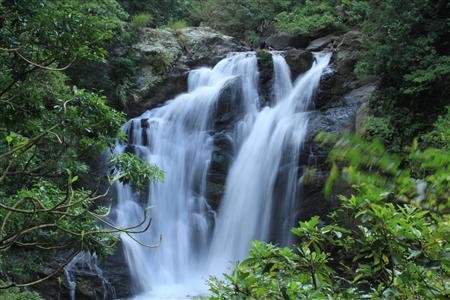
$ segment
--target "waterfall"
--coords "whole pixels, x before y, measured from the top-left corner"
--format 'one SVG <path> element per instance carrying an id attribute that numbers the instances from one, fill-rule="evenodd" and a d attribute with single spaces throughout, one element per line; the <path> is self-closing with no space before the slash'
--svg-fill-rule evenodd
<path id="1" fill-rule="evenodd" d="M 96 254 L 92 254 L 87 252 L 82 251 L 73 258 L 64 268 L 64 276 L 69 289 L 69 295 L 71 300 L 75 300 L 76 298 L 77 277 L 80 276 L 88 277 L 92 281 L 97 283 L 98 292 L 97 290 L 92 291 L 92 293 L 96 299 L 102 299 L 115 298 L 115 293 L 114 289 L 109 282 L 103 275 L 103 272 L 99 266 Z M 102 295 L 103 296 L 97 295 L 97 293 Z"/>
<path id="2" fill-rule="evenodd" d="M 271 230 L 275 230 L 277 234 L 273 235 L 282 243 L 288 243 L 290 235 L 290 228 L 293 224 L 292 215 L 296 204 L 297 170 L 299 150 L 306 135 L 308 116 L 305 110 L 309 107 L 314 93 L 319 83 L 322 72 L 328 64 L 330 58 L 330 54 L 318 54 L 313 67 L 298 79 L 291 91 L 287 91 L 285 97 L 281 99 L 272 107 L 265 107 L 257 116 L 252 129 L 239 152 L 227 178 L 225 194 L 219 211 L 211 248 L 211 263 L 215 272 L 224 272 L 229 263 L 244 258 L 249 248 L 248 242 L 256 239 L 266 241 L 271 238 Z M 274 54 L 274 61 L 275 78 L 284 78 L 288 72 L 282 58 L 279 54 Z M 275 189 L 275 185 L 281 171 L 283 175 L 282 189 Z M 287 84 L 279 80 L 275 80 L 275 92 Z M 281 221 L 281 226 L 272 227 L 270 223 Z M 275 214 L 279 218 L 271 218 Z"/>
<path id="3" fill-rule="evenodd" d="M 134 236 L 144 243 L 154 243 L 162 234 L 162 243 L 159 248 L 149 249 L 141 246 L 126 235 L 122 236 L 125 254 L 138 290 L 142 292 L 149 292 L 160 297 L 176 294 L 179 285 L 182 293 L 196 293 L 200 289 L 204 289 L 204 279 L 200 278 L 200 273 L 208 252 L 208 246 L 214 221 L 214 215 L 205 198 L 205 185 L 213 148 L 213 139 L 211 134 L 214 124 L 213 120 L 218 101 L 224 89 L 239 89 L 243 99 L 243 114 L 247 116 L 256 114 L 258 108 L 257 73 L 256 57 L 254 53 L 242 53 L 232 55 L 218 63 L 214 68 L 200 68 L 189 73 L 188 84 L 189 91 L 168 102 L 164 106 L 147 112 L 138 118 L 129 121 L 124 128 L 129 137 L 129 145 L 119 145 L 115 151 L 132 151 L 146 160 L 160 167 L 166 174 L 164 182 L 151 184 L 146 199 L 140 199 L 127 185 L 117 184 L 118 204 L 116 208 L 116 224 L 120 226 L 131 226 L 139 223 L 142 218 L 142 202 L 147 206 L 151 206 L 152 225 L 147 233 Z M 246 126 L 239 126 L 242 130 L 236 130 L 236 136 L 244 136 Z"/>
<path id="4" fill-rule="evenodd" d="M 298 164 L 299 150 L 306 134 L 308 118 L 306 111 L 330 58 L 330 54 L 316 54 L 314 65 L 292 85 L 289 68 L 280 53 L 273 53 L 274 74 L 272 107 L 260 108 L 258 89 L 258 75 L 256 53 L 232 53 L 213 68 L 201 68 L 191 71 L 188 78 L 188 92 L 169 101 L 163 106 L 146 112 L 139 117 L 129 121 L 124 128 L 128 135 L 128 144 L 117 144 L 116 152 L 131 151 L 164 170 L 166 174 L 164 182 L 150 183 L 146 195 L 137 195 L 128 185 L 116 184 L 117 204 L 114 210 L 114 221 L 117 226 L 132 226 L 142 221 L 144 207 L 151 207 L 152 224 L 149 231 L 131 236 L 121 235 L 125 254 L 137 291 L 143 299 L 180 297 L 205 294 L 205 282 L 210 274 L 217 275 L 227 270 L 229 263 L 244 258 L 253 239 L 274 240 L 280 243 L 288 243 L 290 238 L 289 230 L 294 221 L 292 214 L 297 204 Z M 228 105 L 236 105 L 234 113 L 238 118 L 228 133 L 233 145 L 234 158 L 226 180 L 224 197 L 217 212 L 210 207 L 205 195 L 208 172 L 214 147 L 213 133 L 218 112 L 225 91 L 238 96 L 236 101 Z M 163 239 L 160 247 L 150 249 L 140 245 L 132 239 L 148 244 L 158 241 L 161 234 Z"/>
<path id="5" fill-rule="evenodd" d="M 285 98 L 292 90 L 293 85 L 292 85 L 290 68 L 284 58 L 280 53 L 274 53 L 272 57 L 273 59 L 274 74 L 273 93 L 272 100 L 277 103 Z"/>

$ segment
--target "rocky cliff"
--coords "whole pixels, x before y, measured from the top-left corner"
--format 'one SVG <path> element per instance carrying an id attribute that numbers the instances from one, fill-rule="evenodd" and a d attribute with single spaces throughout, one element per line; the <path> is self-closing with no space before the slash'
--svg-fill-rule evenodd
<path id="1" fill-rule="evenodd" d="M 140 69 L 133 96 L 132 101 L 128 106 L 128 115 L 133 116 L 140 115 L 143 111 L 161 104 L 165 101 L 172 98 L 178 94 L 187 90 L 187 74 L 192 68 L 202 66 L 212 66 L 231 52 L 248 51 L 249 49 L 241 44 L 237 40 L 206 27 L 190 27 L 176 30 L 144 28 L 140 34 L 139 41 L 133 45 L 131 51 L 133 56 L 137 58 Z"/>

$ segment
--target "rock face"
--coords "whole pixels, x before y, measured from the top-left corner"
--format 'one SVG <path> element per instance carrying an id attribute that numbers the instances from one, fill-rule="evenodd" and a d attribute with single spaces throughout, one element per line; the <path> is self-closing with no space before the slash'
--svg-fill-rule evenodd
<path id="1" fill-rule="evenodd" d="M 141 66 L 139 77 L 136 83 L 137 87 L 133 94 L 132 102 L 129 106 L 128 115 L 135 116 L 152 107 L 156 106 L 186 90 L 187 74 L 190 69 L 204 65 L 211 66 L 231 52 L 244 51 L 249 50 L 231 37 L 224 35 L 206 27 L 189 27 L 184 29 L 171 30 L 146 28 L 142 30 L 139 42 L 134 45 L 132 51 Z"/>
<path id="2" fill-rule="evenodd" d="M 288 48 L 304 48 L 308 45 L 309 41 L 310 40 L 306 37 L 301 35 L 293 35 L 285 33 L 280 33 L 282 34 L 277 34 L 269 36 L 265 41 L 264 40 L 266 46 L 275 50 L 285 50 Z"/>
<path id="3" fill-rule="evenodd" d="M 310 43 L 309 49 L 328 49 L 333 52 L 331 64 L 332 71 L 323 78 L 315 101 L 316 109 L 311 112 L 308 133 L 300 160 L 300 170 L 304 171 L 303 195 L 300 201 L 300 208 L 296 215 L 297 218 L 306 219 L 314 215 L 324 215 L 338 203 L 335 196 L 330 199 L 326 199 L 323 194 L 323 187 L 330 168 L 327 162 L 328 150 L 321 147 L 314 139 L 317 133 L 321 131 L 333 133 L 337 133 L 361 131 L 368 106 L 368 101 L 377 88 L 377 81 L 367 82 L 359 80 L 355 74 L 356 54 L 361 44 L 361 33 L 357 31 L 350 31 L 341 36 L 325 36 Z"/>
<path id="4" fill-rule="evenodd" d="M 33 287 L 44 299 L 71 299 L 72 295 L 77 299 L 81 300 L 104 299 L 120 299 L 132 296 L 132 283 L 128 271 L 128 267 L 125 262 L 122 251 L 119 246 L 114 255 L 104 258 L 100 261 L 97 261 L 97 257 L 93 255 L 82 253 L 74 258 L 72 262 L 66 265 L 64 273 L 57 279 L 51 280 L 47 280 Z M 60 253 L 45 265 L 43 266 L 39 275 L 41 277 L 47 276 L 60 268 L 60 266 L 66 263 L 66 258 L 70 256 L 68 253 Z"/>
<path id="5" fill-rule="evenodd" d="M 306 142 L 304 146 L 300 160 L 300 170 L 308 172 L 309 178 L 304 178 L 303 191 L 300 201 L 300 208 L 295 217 L 302 219 L 307 219 L 315 215 L 324 215 L 337 204 L 336 196 L 330 199 L 326 199 L 323 194 L 323 188 L 330 168 L 327 163 L 328 149 L 322 148 L 314 139 L 318 132 L 322 131 L 332 133 L 355 132 L 357 128 L 358 112 L 367 105 L 369 99 L 377 87 L 376 83 L 369 83 L 346 94 L 337 106 L 327 108 L 311 112 Z"/>
<path id="6" fill-rule="evenodd" d="M 323 50 L 328 46 L 337 38 L 335 35 L 331 34 L 326 36 L 325 36 L 311 41 L 306 49 L 308 51 L 319 51 Z"/>
<path id="7" fill-rule="evenodd" d="M 298 49 L 294 48 L 286 51 L 286 58 L 285 56 L 286 61 L 290 67 L 292 76 L 295 79 L 297 76 L 306 71 L 312 66 L 313 60 L 313 56 L 311 52 L 302 49 Z"/>

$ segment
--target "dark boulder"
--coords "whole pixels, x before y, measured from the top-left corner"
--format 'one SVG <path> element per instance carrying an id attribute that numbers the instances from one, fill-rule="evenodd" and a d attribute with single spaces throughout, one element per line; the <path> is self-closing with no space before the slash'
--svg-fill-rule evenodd
<path id="1" fill-rule="evenodd" d="M 297 78 L 297 76 L 305 72 L 309 69 L 311 68 L 313 61 L 313 56 L 311 52 L 305 50 L 299 49 L 290 49 L 286 51 L 286 55 L 285 57 L 286 61 L 290 67 L 292 76 L 293 79 Z"/>
<path id="2" fill-rule="evenodd" d="M 272 90 L 273 77 L 273 73 L 274 69 L 273 70 L 272 54 L 268 51 L 264 50 L 260 50 L 256 52 L 259 74 L 259 86 L 261 98 L 261 102 L 263 105 L 267 105 L 270 103 Z"/>
<path id="3" fill-rule="evenodd" d="M 214 130 L 217 131 L 228 130 L 234 127 L 235 122 L 241 118 L 244 110 L 242 98 L 242 80 L 239 78 L 235 78 L 228 82 L 223 89 L 217 101 L 217 106 L 215 111 L 214 122 Z"/>
<path id="4" fill-rule="evenodd" d="M 306 37 L 301 35 L 297 35 L 291 34 L 282 33 L 278 34 L 272 35 L 265 39 L 265 45 L 275 50 L 285 50 L 288 48 L 304 48 L 308 46 L 309 40 L 310 39 Z"/>
<path id="5" fill-rule="evenodd" d="M 210 167 L 207 174 L 206 193 L 206 197 L 210 206 L 216 210 L 219 205 L 224 192 L 224 190 L 227 174 L 233 158 L 233 143 L 229 133 L 225 131 L 214 133 L 214 149 L 212 154 Z"/>
<path id="6" fill-rule="evenodd" d="M 326 36 L 325 36 L 311 41 L 306 49 L 308 51 L 321 51 L 328 47 L 330 47 L 332 44 L 337 38 L 335 35 L 331 34 Z"/>
<path id="7" fill-rule="evenodd" d="M 162 104 L 166 101 L 187 90 L 187 77 L 190 69 L 203 65 L 212 66 L 231 52 L 245 51 L 249 50 L 235 39 L 207 27 L 188 27 L 176 30 L 146 28 L 142 31 L 138 42 L 132 46 L 132 52 L 141 66 L 137 82 L 134 83 L 136 87 L 132 92 L 132 96 L 127 106 L 127 112 L 129 116 L 134 117 L 149 109 Z"/>
<path id="8" fill-rule="evenodd" d="M 328 44 L 331 51 L 333 51 L 333 56 L 331 62 L 331 66 L 332 72 L 324 76 L 321 82 L 319 92 L 315 102 L 318 109 L 325 109 L 331 107 L 331 106 L 342 105 L 340 102 L 345 94 L 355 89 L 364 84 L 365 83 L 359 80 L 355 73 L 355 68 L 357 60 L 356 54 L 362 45 L 361 39 L 361 33 L 357 31 L 350 31 L 339 37 L 333 39 L 332 44 Z"/>

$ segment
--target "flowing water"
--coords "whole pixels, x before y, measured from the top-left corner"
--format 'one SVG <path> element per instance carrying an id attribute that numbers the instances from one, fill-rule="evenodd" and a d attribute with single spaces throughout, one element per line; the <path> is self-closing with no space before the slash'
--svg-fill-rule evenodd
<path id="1" fill-rule="evenodd" d="M 116 184 L 118 202 L 114 210 L 115 222 L 118 226 L 132 226 L 141 222 L 143 218 L 143 207 L 151 207 L 152 224 L 147 232 L 121 236 L 126 258 L 140 299 L 164 299 L 204 294 L 208 291 L 205 282 L 210 274 L 218 275 L 228 270 L 231 262 L 244 258 L 253 239 L 270 240 L 286 245 L 290 240 L 289 228 L 294 225 L 293 214 L 298 203 L 298 156 L 306 133 L 308 118 L 306 111 L 311 105 L 312 98 L 330 58 L 330 54 L 316 54 L 312 68 L 292 83 L 289 68 L 280 53 L 273 53 L 274 72 L 272 105 L 261 109 L 259 104 L 257 59 L 254 52 L 230 54 L 213 68 L 201 68 L 190 72 L 188 80 L 188 92 L 168 101 L 164 106 L 148 111 L 139 117 L 131 120 L 123 128 L 128 134 L 128 144 L 116 146 L 116 152 L 131 151 L 164 170 L 166 174 L 163 182 L 150 184 L 147 195 L 136 195 L 128 185 Z M 209 206 L 205 195 L 208 172 L 214 147 L 213 134 L 217 109 L 223 100 L 221 96 L 227 90 L 239 95 L 239 117 L 228 134 L 234 146 L 234 157 L 225 185 L 225 193 L 217 212 Z M 158 241 L 161 234 L 163 239 L 159 248 L 147 248 L 136 242 L 152 244 Z"/>
<path id="2" fill-rule="evenodd" d="M 77 277 L 80 276 L 87 278 L 96 283 L 95 298 L 105 300 L 109 298 L 115 298 L 115 293 L 114 289 L 109 282 L 103 275 L 103 270 L 98 266 L 97 255 L 82 251 L 73 258 L 64 268 L 64 275 L 69 291 L 70 300 L 75 300 L 76 298 Z M 98 291 L 100 295 L 96 295 Z"/>

